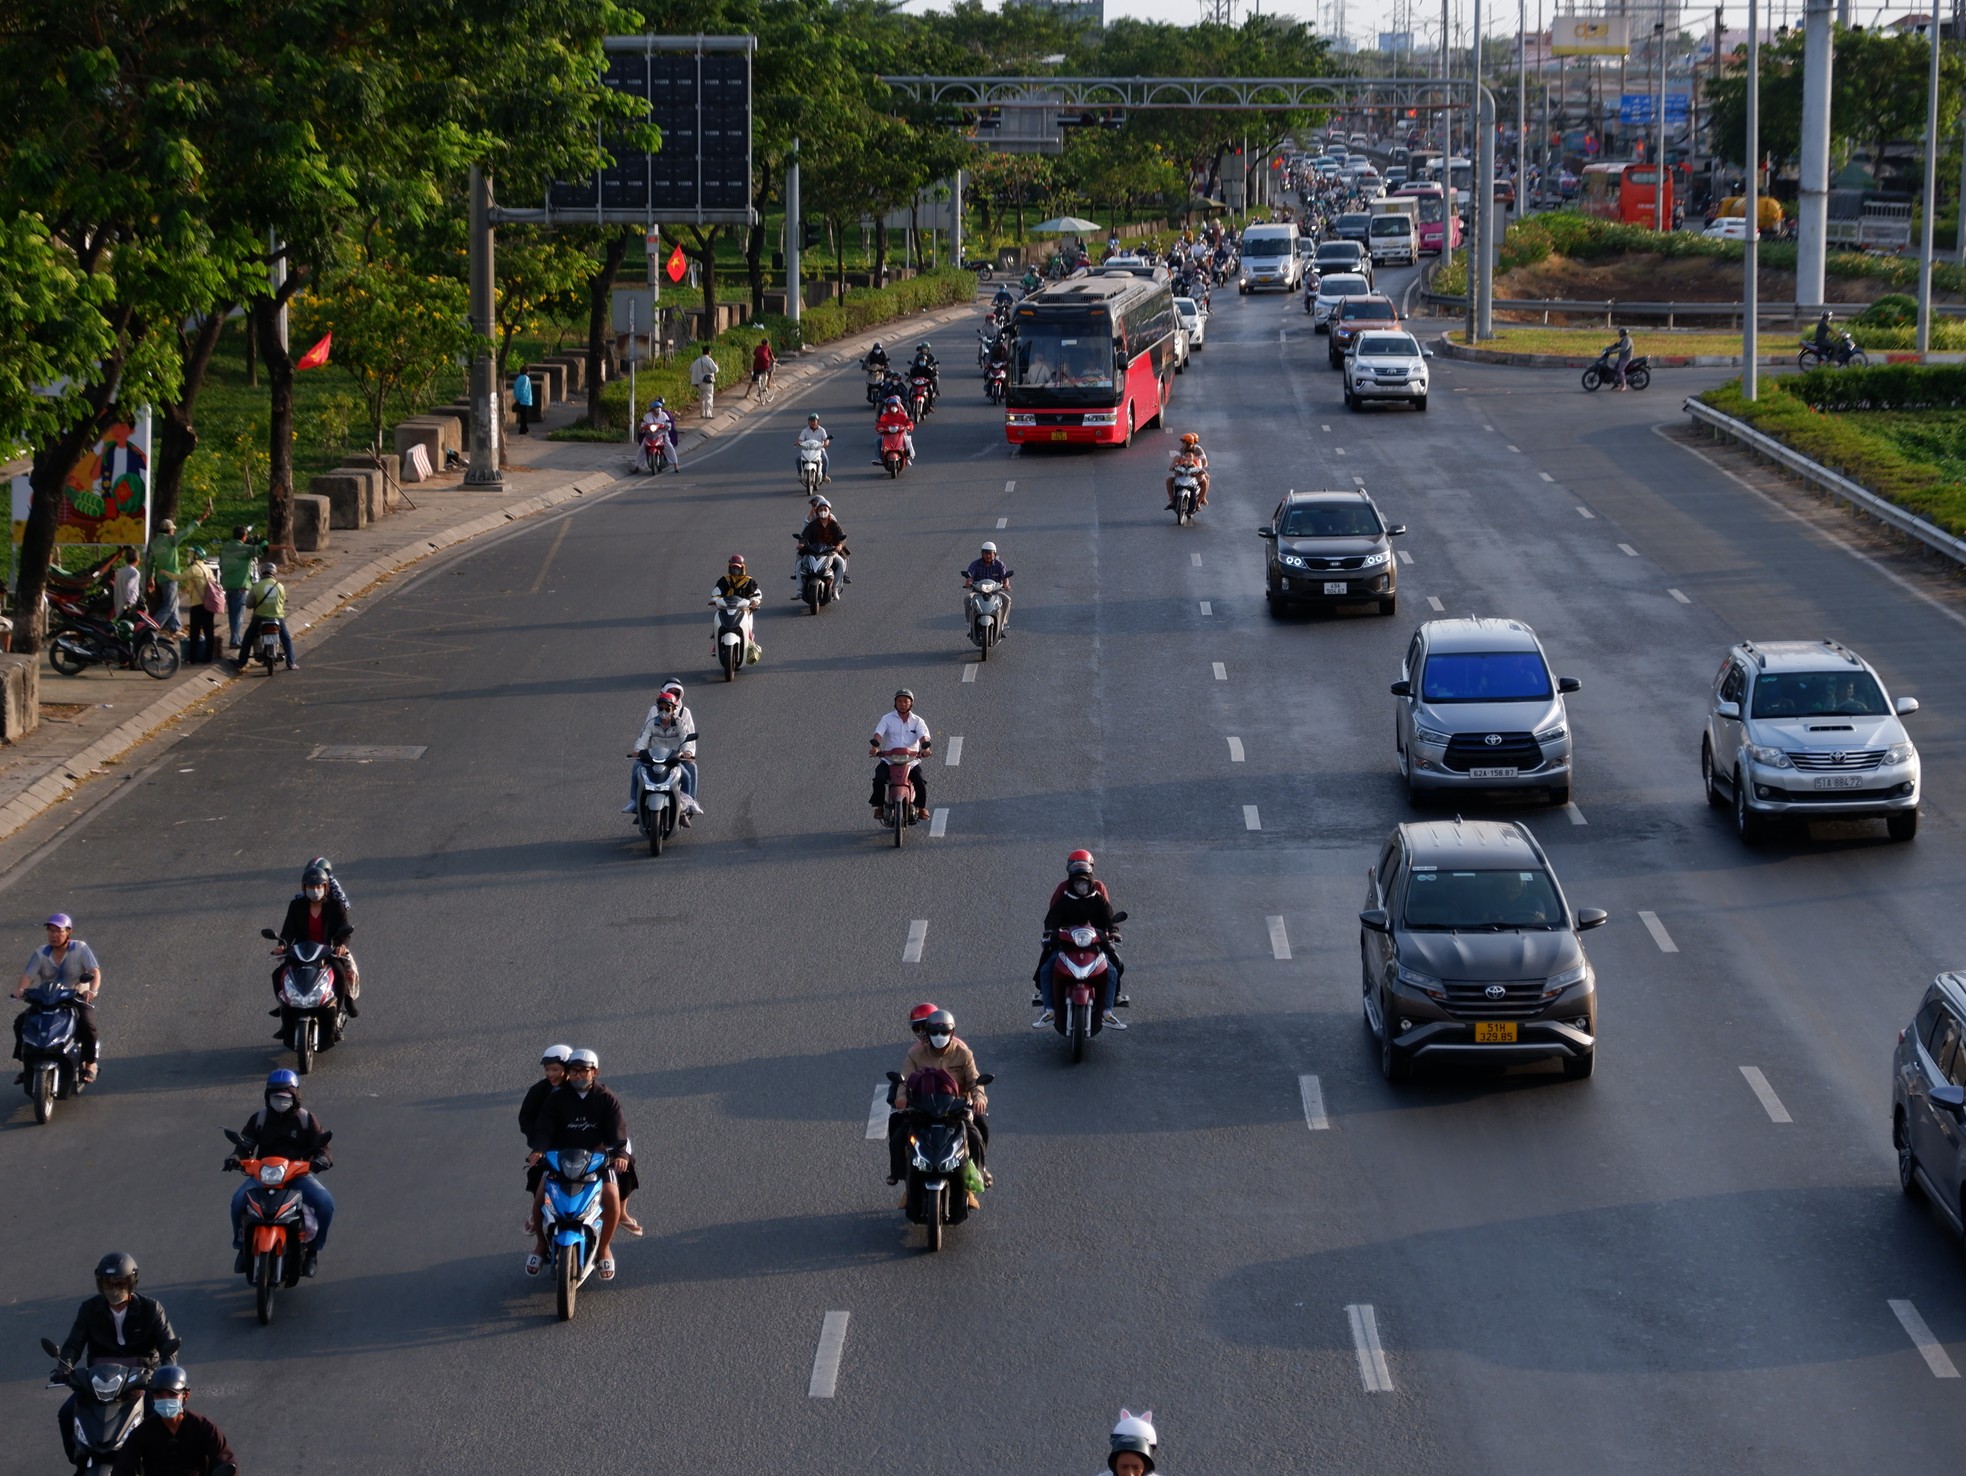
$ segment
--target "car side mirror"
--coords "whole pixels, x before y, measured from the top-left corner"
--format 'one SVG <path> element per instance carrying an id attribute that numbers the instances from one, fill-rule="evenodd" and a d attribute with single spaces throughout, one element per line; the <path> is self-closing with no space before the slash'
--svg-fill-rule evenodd
<path id="1" fill-rule="evenodd" d="M 1395 524 L 1387 527 L 1386 532 L 1387 536 L 1400 536 L 1405 535 L 1408 531 L 1407 525 L 1401 524 Z"/>
<path id="2" fill-rule="evenodd" d="M 269 940 L 277 941 L 277 935 L 271 928 L 263 928 L 261 931 L 262 938 Z"/>
<path id="3" fill-rule="evenodd" d="M 1558 679 L 1558 691 L 1562 694 L 1572 694 L 1582 689 L 1580 680 L 1570 677 L 1563 677 Z"/>
<path id="4" fill-rule="evenodd" d="M 1958 1120 L 1966 1117 L 1966 1087 L 1948 1084 L 1933 1088 L 1929 1094 L 1931 1102 Z"/>
<path id="5" fill-rule="evenodd" d="M 994 1082 L 995 1078 L 994 1073 L 983 1073 L 978 1076 L 977 1081 L 978 1085 L 986 1086 Z"/>
<path id="6" fill-rule="evenodd" d="M 1430 349 L 1422 348 L 1421 353 L 1422 357 L 1428 359 L 1435 357 L 1434 352 Z"/>
<path id="7" fill-rule="evenodd" d="M 1259 528 L 1257 531 L 1259 537 L 1268 540 L 1274 540 L 1277 536 L 1276 530 L 1269 528 Z"/>
<path id="8" fill-rule="evenodd" d="M 1412 696 L 1412 688 L 1409 680 L 1401 680 L 1391 684 L 1389 689 L 1392 695 L 1404 698 Z"/>
<path id="9" fill-rule="evenodd" d="M 1894 710 L 1898 716 L 1910 715 L 1918 711 L 1920 706 L 1918 699 L 1909 697 L 1900 697 L 1894 701 Z"/>
<path id="10" fill-rule="evenodd" d="M 1390 933 L 1390 918 L 1388 912 L 1380 907 L 1359 912 L 1359 921 L 1364 928 L 1375 933 L 1386 934 Z"/>
<path id="11" fill-rule="evenodd" d="M 1575 923 L 1577 931 L 1584 931 L 1603 926 L 1608 920 L 1608 914 L 1604 909 L 1590 908 L 1577 909 L 1575 916 Z"/>
<path id="12" fill-rule="evenodd" d="M 1118 923 L 1123 922 L 1127 920 L 1129 915 L 1127 912 L 1122 910 L 1113 914 L 1113 922 Z"/>

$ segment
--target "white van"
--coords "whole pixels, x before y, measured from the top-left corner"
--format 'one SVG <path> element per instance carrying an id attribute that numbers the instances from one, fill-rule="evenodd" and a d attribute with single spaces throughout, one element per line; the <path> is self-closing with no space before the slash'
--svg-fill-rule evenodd
<path id="1" fill-rule="evenodd" d="M 1411 264 L 1417 259 L 1418 246 L 1417 231 L 1412 217 L 1404 212 L 1390 211 L 1374 216 L 1368 223 L 1367 244 L 1372 262 L 1376 266 L 1390 263 Z"/>
<path id="2" fill-rule="evenodd" d="M 1239 248 L 1240 270 L 1238 285 L 1239 294 L 1246 295 L 1254 290 L 1273 287 L 1289 294 L 1297 289 L 1302 279 L 1302 262 L 1298 252 L 1299 228 L 1294 222 L 1250 226 L 1244 230 Z"/>

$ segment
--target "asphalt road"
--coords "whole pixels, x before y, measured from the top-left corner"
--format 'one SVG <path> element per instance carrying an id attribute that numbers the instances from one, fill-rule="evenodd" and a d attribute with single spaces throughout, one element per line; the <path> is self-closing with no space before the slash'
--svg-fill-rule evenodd
<path id="1" fill-rule="evenodd" d="M 942 338 L 951 394 L 918 437 L 924 463 L 895 483 L 876 471 L 858 376 L 844 373 L 685 467 L 442 561 L 340 624 L 295 678 L 261 683 L 15 848 L 3 884 L 18 955 L 53 907 L 73 912 L 106 965 L 103 1082 L 40 1128 L 19 1100 L 0 1135 L 5 1180 L 0 1469 L 51 1469 L 54 1429 L 36 1338 L 62 1335 L 102 1250 L 131 1249 L 185 1336 L 196 1404 L 221 1420 L 253 1471 L 1089 1471 L 1120 1404 L 1158 1410 L 1167 1472 L 1790 1472 L 1955 1464 L 1966 1422 L 1959 1381 L 1937 1379 L 1888 1304 L 1910 1300 L 1955 1361 L 1966 1361 L 1966 1272 L 1935 1217 L 1898 1196 L 1887 1125 L 1889 1050 L 1927 978 L 1961 960 L 1959 779 L 1966 690 L 1957 600 L 1924 573 L 1838 544 L 1839 520 L 1763 498 L 1673 438 L 1678 396 L 1720 376 L 1663 373 L 1648 394 L 1584 396 L 1572 374 L 1437 363 L 1431 412 L 1349 413 L 1298 304 L 1228 293 L 1174 407 L 1211 448 L 1215 498 L 1197 527 L 1178 529 L 1156 499 L 1170 441 L 1155 429 L 1128 451 L 1011 455 L 956 334 Z M 1433 604 L 1530 621 L 1579 693 L 1575 806 L 1526 812 L 1576 903 L 1613 913 L 1589 941 L 1601 988 L 1602 1062 L 1589 1083 L 1534 1069 L 1385 1085 L 1359 1016 L 1357 919 L 1365 864 L 1406 808 L 1392 765 L 1390 682 L 1405 638 Z M 1848 826 L 1746 852 L 1700 798 L 1696 746 L 1706 684 L 1731 638 L 1838 635 L 1914 696 L 1929 798 L 1915 844 Z M 263 944 L 306 856 L 326 851 L 354 897 L 365 1013 L 304 1089 L 336 1138 L 339 1215 L 322 1270 L 259 1328 L 227 1247 L 221 1126 L 242 1123 L 273 1066 Z M 549 1040 L 594 1046 L 634 1125 L 647 1233 L 565 1327 L 523 1260 L 518 1100 Z M 994 1192 L 937 1258 L 902 1221 L 866 1121 L 917 999 L 952 1007 L 994 1086 Z M 1410 533 L 1398 616 L 1268 617 L 1255 526 L 1283 490 L 1359 480 Z M 1025 1006 L 1039 915 L 1066 851 L 1087 844 L 1126 909 L 1132 1025 L 1074 1068 Z M 661 679 L 690 682 L 708 816 L 656 861 L 620 814 L 628 746 Z M 865 736 L 897 683 L 910 685 L 946 759 L 930 775 L 947 834 L 893 851 L 867 821 Z M 815 619 L 790 602 L 794 426 L 815 405 L 837 434 L 833 496 L 856 552 L 849 599 Z M 712 679 L 708 587 L 738 548 L 768 589 L 763 663 L 729 686 Z M 982 667 L 962 637 L 957 569 L 990 536 L 1017 572 L 1011 639 Z M 848 1314 L 831 1398 L 810 1395 L 823 1323 Z M 413 761 L 315 762 L 317 744 L 420 746 Z M 1368 1392 L 1354 1329 L 1376 1327 L 1391 1388 Z M 1756 1068 L 1790 1121 L 1775 1122 L 1742 1069 Z"/>

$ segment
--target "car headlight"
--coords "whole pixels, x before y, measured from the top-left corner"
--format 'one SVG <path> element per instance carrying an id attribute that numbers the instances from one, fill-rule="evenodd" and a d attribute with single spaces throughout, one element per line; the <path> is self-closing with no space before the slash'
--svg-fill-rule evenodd
<path id="1" fill-rule="evenodd" d="M 1780 748 L 1756 745 L 1748 745 L 1747 751 L 1752 761 L 1772 768 L 1785 769 L 1793 767 L 1789 755 Z"/>
<path id="2" fill-rule="evenodd" d="M 1291 554 L 1281 554 L 1279 558 L 1281 563 L 1288 567 L 1301 569 L 1308 567 L 1305 560 L 1299 556 Z"/>
<path id="3" fill-rule="evenodd" d="M 1360 566 L 1366 568 L 1374 568 L 1386 564 L 1390 558 L 1390 554 L 1384 550 L 1365 555 Z"/>
<path id="4" fill-rule="evenodd" d="M 1916 750 L 1910 742 L 1893 745 L 1885 751 L 1883 762 L 1885 766 L 1896 766 L 1911 762 L 1916 757 Z"/>
<path id="5" fill-rule="evenodd" d="M 1398 982 L 1411 988 L 1417 989 L 1435 999 L 1445 999 L 1446 995 L 1441 981 L 1438 977 L 1412 968 L 1402 963 L 1397 966 L 1396 977 Z"/>
<path id="6" fill-rule="evenodd" d="M 1543 997 L 1547 1000 L 1584 981 L 1589 977 L 1589 967 L 1586 962 L 1549 977 L 1546 981 Z"/>
<path id="7" fill-rule="evenodd" d="M 1450 741 L 1448 734 L 1429 729 L 1424 727 L 1416 726 L 1414 733 L 1415 741 L 1431 745 L 1444 746 Z"/>
<path id="8" fill-rule="evenodd" d="M 1560 723 L 1534 733 L 1535 740 L 1540 743 L 1553 743 L 1563 740 L 1567 735 L 1565 726 Z"/>

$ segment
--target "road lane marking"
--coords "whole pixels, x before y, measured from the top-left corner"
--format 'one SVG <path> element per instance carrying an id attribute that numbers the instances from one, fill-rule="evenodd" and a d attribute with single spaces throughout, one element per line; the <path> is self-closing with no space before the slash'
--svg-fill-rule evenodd
<path id="1" fill-rule="evenodd" d="M 1483 430 L 1486 432 L 1493 432 L 1495 428 L 1492 424 L 1483 423 Z"/>
<path id="2" fill-rule="evenodd" d="M 1575 509 L 1581 517 L 1587 520 L 1595 520 L 1595 514 L 1585 506 L 1580 505 Z"/>
<path id="3" fill-rule="evenodd" d="M 1564 810 L 1569 821 L 1573 826 L 1584 826 L 1588 824 L 1588 820 L 1574 803 L 1565 804 Z"/>
<path id="4" fill-rule="evenodd" d="M 1007 517 L 1000 517 L 996 523 L 997 530 L 1003 530 L 1007 528 L 1008 521 Z"/>
<path id="5" fill-rule="evenodd" d="M 808 1398 L 829 1399 L 834 1397 L 849 1318 L 849 1312 L 842 1310 L 825 1313 L 809 1381 Z"/>
<path id="6" fill-rule="evenodd" d="M 1790 1115 L 1761 1070 L 1751 1066 L 1740 1066 L 1740 1071 L 1773 1123 L 1781 1124 L 1792 1123 Z"/>
<path id="7" fill-rule="evenodd" d="M 1199 601 L 1200 613 L 1204 616 L 1212 616 L 1212 603 L 1209 601 Z"/>
<path id="8" fill-rule="evenodd" d="M 964 738 L 956 735 L 949 740 L 948 747 L 944 762 L 946 767 L 955 767 L 960 765 Z"/>
<path id="9" fill-rule="evenodd" d="M 890 1109 L 887 1102 L 888 1084 L 884 1082 L 876 1086 L 865 1129 L 865 1140 L 870 1141 L 885 1140 L 887 1125 Z"/>
<path id="10" fill-rule="evenodd" d="M 933 838 L 940 838 L 946 835 L 947 820 L 949 812 L 946 807 L 938 807 L 932 811 L 929 835 Z"/>
<path id="11" fill-rule="evenodd" d="M 560 527 L 549 547 L 536 578 L 528 593 L 536 595 L 540 593 L 556 556 L 572 525 L 572 517 L 562 518 Z"/>
<path id="12" fill-rule="evenodd" d="M 1690 605 L 1691 602 L 1688 596 L 1676 588 L 1668 588 L 1667 593 L 1674 599 L 1681 604 Z"/>
<path id="13" fill-rule="evenodd" d="M 1353 480 L 1358 486 L 1363 487 L 1365 482 L 1364 476 L 1354 474 Z"/>
<path id="14" fill-rule="evenodd" d="M 1245 829 L 1249 831 L 1260 831 L 1262 827 L 1258 807 L 1254 805 L 1243 805 L 1242 810 Z"/>
<path id="15" fill-rule="evenodd" d="M 1404 550 L 1399 550 L 1399 559 L 1402 564 L 1410 566 L 1413 562 L 1412 555 L 1408 552 Z"/>
<path id="16" fill-rule="evenodd" d="M 1227 736 L 1227 742 L 1231 762 L 1245 762 L 1245 754 L 1242 740 L 1236 736 Z"/>
<path id="17" fill-rule="evenodd" d="M 1637 914 L 1661 952 L 1671 954 L 1679 951 L 1672 938 L 1655 913 L 1647 910 L 1641 910 Z"/>
<path id="18" fill-rule="evenodd" d="M 1318 1076 L 1311 1074 L 1299 1075 L 1300 1096 L 1308 1129 L 1313 1131 L 1327 1130 L 1329 1126 Z"/>
<path id="19" fill-rule="evenodd" d="M 1004 489 L 1006 493 L 1014 492 L 1016 485 L 1016 479 L 1007 479 L 1005 485 Z"/>
<path id="20" fill-rule="evenodd" d="M 1290 960 L 1292 955 L 1284 920 L 1281 916 L 1271 916 L 1266 919 L 1273 956 L 1277 960 Z"/>
<path id="21" fill-rule="evenodd" d="M 1348 454 L 1347 450 L 1342 447 L 1334 447 L 1333 450 L 1335 455 L 1344 456 Z"/>
<path id="22" fill-rule="evenodd" d="M 1427 596 L 1427 601 L 1431 609 L 1437 612 L 1444 612 L 1444 605 L 1437 596 Z"/>
<path id="23" fill-rule="evenodd" d="M 1321 431 L 1328 433 L 1332 430 L 1330 424 L 1321 424 Z"/>
<path id="24" fill-rule="evenodd" d="M 1219 662 L 1213 662 L 1212 667 L 1214 679 L 1218 681 L 1224 681 L 1228 680 L 1225 663 Z"/>
<path id="25" fill-rule="evenodd" d="M 910 922 L 902 956 L 903 963 L 919 963 L 922 959 L 928 925 L 928 920 L 917 919 Z"/>
<path id="26" fill-rule="evenodd" d="M 1361 1377 L 1365 1392 L 1392 1392 L 1393 1385 L 1385 1354 L 1381 1344 L 1374 1309 L 1371 1304 L 1353 1304 L 1345 1308 L 1349 1320 Z"/>
<path id="27" fill-rule="evenodd" d="M 1629 544 L 1620 542 L 1617 546 L 1626 556 L 1633 557 L 1638 557 L 1638 551 Z"/>
<path id="28" fill-rule="evenodd" d="M 1554 478 L 1550 474 L 1545 471 L 1539 471 L 1538 475 L 1544 482 L 1554 482 Z"/>
<path id="29" fill-rule="evenodd" d="M 976 677 L 977 665 L 973 663 L 964 666 L 962 671 L 961 682 L 966 683 L 974 683 Z"/>
<path id="30" fill-rule="evenodd" d="M 1202 559 L 1200 552 L 1195 552 L 1191 554 L 1191 566 L 1196 567 L 1201 567 Z"/>
<path id="31" fill-rule="evenodd" d="M 1512 444 L 1507 444 L 1506 449 L 1513 453 L 1521 454 L 1520 448 Z"/>
<path id="32" fill-rule="evenodd" d="M 1960 1378 L 1958 1370 L 1913 1303 L 1907 1300 L 1890 1299 L 1888 1304 L 1936 1378 Z"/>

